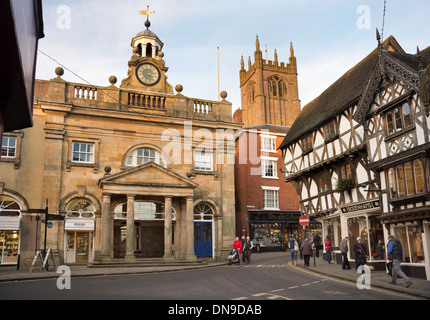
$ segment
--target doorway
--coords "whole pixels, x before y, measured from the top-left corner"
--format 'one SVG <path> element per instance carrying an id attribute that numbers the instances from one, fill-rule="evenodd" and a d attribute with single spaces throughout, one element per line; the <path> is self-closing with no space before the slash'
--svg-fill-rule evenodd
<path id="1" fill-rule="evenodd" d="M 196 257 L 212 257 L 213 254 L 212 251 L 212 222 L 194 222 L 194 243 L 195 253 Z"/>

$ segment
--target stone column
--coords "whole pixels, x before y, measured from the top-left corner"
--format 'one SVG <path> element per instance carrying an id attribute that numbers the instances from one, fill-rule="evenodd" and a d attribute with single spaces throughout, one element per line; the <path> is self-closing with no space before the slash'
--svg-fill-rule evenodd
<path id="1" fill-rule="evenodd" d="M 110 249 L 111 241 L 111 216 L 110 218 L 111 212 L 111 194 L 103 194 L 102 212 L 101 231 L 101 247 L 99 256 L 97 260 L 104 261 L 109 261 L 110 257 L 111 247 Z"/>
<path id="2" fill-rule="evenodd" d="M 127 224 L 126 247 L 126 254 L 124 258 L 126 260 L 131 262 L 136 260 L 134 252 L 135 250 L 135 235 L 134 212 L 134 199 L 135 195 L 130 194 L 128 195 L 127 196 Z"/>
<path id="3" fill-rule="evenodd" d="M 187 197 L 186 202 L 186 212 L 185 216 L 186 232 L 186 260 L 190 260 L 191 261 L 196 260 L 194 249 L 194 212 L 193 214 L 194 204 L 193 197 Z"/>
<path id="4" fill-rule="evenodd" d="M 165 197 L 165 209 L 164 230 L 164 254 L 163 258 L 167 260 L 171 260 L 173 259 L 172 250 L 172 197 Z"/>

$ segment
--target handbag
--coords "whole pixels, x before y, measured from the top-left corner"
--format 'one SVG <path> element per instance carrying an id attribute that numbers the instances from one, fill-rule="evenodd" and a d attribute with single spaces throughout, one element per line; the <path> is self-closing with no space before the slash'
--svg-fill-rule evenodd
<path id="1" fill-rule="evenodd" d="M 295 251 L 299 251 L 299 247 L 297 241 L 295 241 L 294 244 L 294 249 Z"/>

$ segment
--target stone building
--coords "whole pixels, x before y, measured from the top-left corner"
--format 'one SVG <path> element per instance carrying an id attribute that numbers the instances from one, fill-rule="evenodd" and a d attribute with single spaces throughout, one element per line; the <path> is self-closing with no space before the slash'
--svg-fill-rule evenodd
<path id="1" fill-rule="evenodd" d="M 275 49 L 274 61 L 263 59 L 259 41 L 257 36 L 253 65 L 249 57 L 248 70 L 245 70 L 243 56 L 241 60 L 240 78 L 241 96 L 241 109 L 235 110 L 234 121 L 245 125 L 235 136 L 236 146 L 235 156 L 236 208 L 236 227 L 237 237 L 247 233 L 262 250 L 270 250 L 282 248 L 284 240 L 289 234 L 296 234 L 302 230 L 298 223 L 300 214 L 298 198 L 293 185 L 284 183 L 282 172 L 282 153 L 277 150 L 300 110 L 300 102 L 298 94 L 297 73 L 297 64 L 292 44 L 290 48 L 289 63 L 280 62 Z"/>
<path id="2" fill-rule="evenodd" d="M 0 230 L 8 230 L 6 244 L 11 248 L 2 252 L 3 263 L 17 263 L 19 253 L 22 263 L 28 263 L 37 249 L 43 249 L 45 218 L 33 210 L 47 207 L 53 217 L 47 224 L 47 248 L 52 248 L 64 263 L 86 262 L 97 263 L 119 259 L 132 262 L 139 258 L 156 257 L 169 261 L 194 261 L 200 257 L 225 258 L 234 240 L 235 222 L 234 173 L 232 133 L 241 127 L 232 121 L 232 105 L 225 99 L 228 95 L 222 91 L 220 102 L 184 96 L 182 85 L 176 85 L 175 90 L 167 81 L 162 41 L 149 28 L 151 24 L 147 20 L 146 29 L 132 39 L 133 54 L 128 63 L 128 75 L 118 87 L 116 76 L 109 77 L 110 85 L 105 87 L 64 81 L 62 77 L 64 72 L 60 67 L 56 69 L 56 77 L 50 80 L 37 80 L 35 87 L 34 127 L 5 134 L 0 165 Z"/>

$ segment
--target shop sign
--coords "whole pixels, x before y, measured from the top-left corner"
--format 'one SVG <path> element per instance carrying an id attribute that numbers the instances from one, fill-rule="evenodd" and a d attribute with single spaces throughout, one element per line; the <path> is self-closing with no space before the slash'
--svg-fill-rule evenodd
<path id="1" fill-rule="evenodd" d="M 294 223 L 298 223 L 300 215 L 288 214 L 263 214 L 259 213 L 257 214 L 250 214 L 250 221 L 257 222 L 259 221 L 264 222 L 275 222 Z"/>
<path id="2" fill-rule="evenodd" d="M 0 217 L 0 230 L 20 230 L 21 221 L 21 217 Z"/>
<path id="3" fill-rule="evenodd" d="M 347 206 L 341 208 L 342 213 L 350 213 L 365 210 L 369 210 L 377 208 L 380 208 L 380 201 L 378 200 L 372 200 L 374 201 L 369 201 L 356 204 Z"/>
<path id="4" fill-rule="evenodd" d="M 65 226 L 65 230 L 86 230 L 90 231 L 94 230 L 95 223 L 94 225 L 94 219 L 66 219 Z"/>

